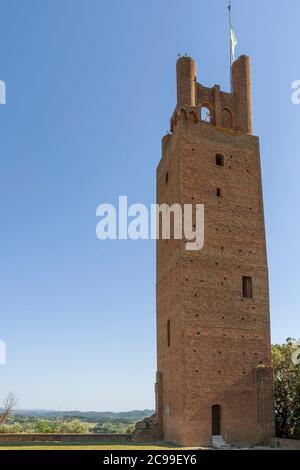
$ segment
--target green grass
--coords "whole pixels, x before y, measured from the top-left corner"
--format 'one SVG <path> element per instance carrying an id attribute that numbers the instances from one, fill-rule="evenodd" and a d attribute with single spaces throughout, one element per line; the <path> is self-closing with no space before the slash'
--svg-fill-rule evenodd
<path id="1" fill-rule="evenodd" d="M 0 443 L 0 451 L 3 450 L 92 450 L 96 451 L 103 450 L 103 451 L 110 450 L 154 450 L 181 449 L 175 446 L 157 443 L 153 444 L 151 443 L 147 444 L 143 443 L 139 444 L 122 443 L 118 444 L 110 443 L 86 443 L 82 444 L 78 443 L 60 443 L 56 442 L 50 443 L 43 443 L 39 442 L 35 443 L 5 443 Z"/>

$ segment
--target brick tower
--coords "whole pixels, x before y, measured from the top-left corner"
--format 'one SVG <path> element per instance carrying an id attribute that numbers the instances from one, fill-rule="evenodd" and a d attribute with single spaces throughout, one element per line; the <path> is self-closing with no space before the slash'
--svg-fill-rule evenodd
<path id="1" fill-rule="evenodd" d="M 250 65 L 248 56 L 242 56 L 232 64 L 233 93 L 222 92 L 218 86 L 207 88 L 196 82 L 196 69 L 194 61 L 187 56 L 177 60 L 177 104 L 171 120 L 171 133 L 164 137 L 162 143 L 162 157 L 157 170 L 157 203 L 205 204 L 205 240 L 203 250 L 186 252 L 184 240 L 157 240 L 157 345 L 158 367 L 156 389 L 156 417 L 161 427 L 163 439 L 188 446 L 211 445 L 213 435 L 221 435 L 227 443 L 256 443 L 268 441 L 274 433 L 268 285 L 268 274 L 260 162 L 259 139 L 252 135 Z M 210 117 L 204 115 L 204 109 L 209 110 Z"/>

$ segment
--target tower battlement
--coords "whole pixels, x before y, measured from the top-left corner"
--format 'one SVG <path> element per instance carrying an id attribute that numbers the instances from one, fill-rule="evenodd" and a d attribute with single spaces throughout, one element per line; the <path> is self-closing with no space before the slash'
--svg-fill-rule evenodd
<path id="1" fill-rule="evenodd" d="M 207 88 L 197 82 L 196 73 L 196 66 L 194 60 L 189 57 L 182 57 L 178 59 L 176 68 L 177 74 L 177 105 L 171 120 L 171 133 L 175 130 L 177 124 L 181 117 L 191 120 L 197 123 L 201 118 L 201 112 L 204 108 L 208 110 L 210 114 L 210 123 L 218 127 L 252 134 L 252 120 L 251 97 L 250 72 L 250 60 L 248 56 L 242 55 L 233 63 L 232 70 L 232 78 L 233 92 L 231 93 L 221 91 L 220 86 L 216 85 L 211 88 Z"/>

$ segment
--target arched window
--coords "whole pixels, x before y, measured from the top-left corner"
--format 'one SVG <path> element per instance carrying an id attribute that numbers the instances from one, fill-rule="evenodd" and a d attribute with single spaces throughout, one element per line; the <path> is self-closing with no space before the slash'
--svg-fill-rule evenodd
<path id="1" fill-rule="evenodd" d="M 187 120 L 187 114 L 185 110 L 183 109 L 180 110 L 180 114 L 179 116 L 180 120 Z"/>
<path id="2" fill-rule="evenodd" d="M 222 126 L 223 128 L 227 128 L 231 129 L 232 127 L 232 114 L 230 110 L 226 108 L 225 108 L 223 109 L 222 110 L 221 118 Z"/>
<path id="3" fill-rule="evenodd" d="M 209 123 L 211 122 L 211 113 L 208 107 L 204 106 L 202 106 L 200 110 L 200 117 L 201 121 Z"/>
<path id="4" fill-rule="evenodd" d="M 197 123 L 197 116 L 192 110 L 189 115 L 189 120 L 195 123 Z"/>

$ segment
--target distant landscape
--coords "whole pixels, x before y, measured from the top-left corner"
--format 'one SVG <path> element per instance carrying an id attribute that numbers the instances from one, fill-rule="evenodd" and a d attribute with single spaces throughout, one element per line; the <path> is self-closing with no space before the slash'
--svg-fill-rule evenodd
<path id="1" fill-rule="evenodd" d="M 141 420 L 153 414 L 154 410 L 147 409 L 143 410 L 136 410 L 121 412 L 117 412 L 105 411 L 101 412 L 93 411 L 63 411 L 36 409 L 28 410 L 14 410 L 9 419 L 5 424 L 0 425 L 0 433 L 97 433 L 131 433 L 135 426 L 136 422 Z M 0 409 L 0 415 L 3 410 Z"/>

